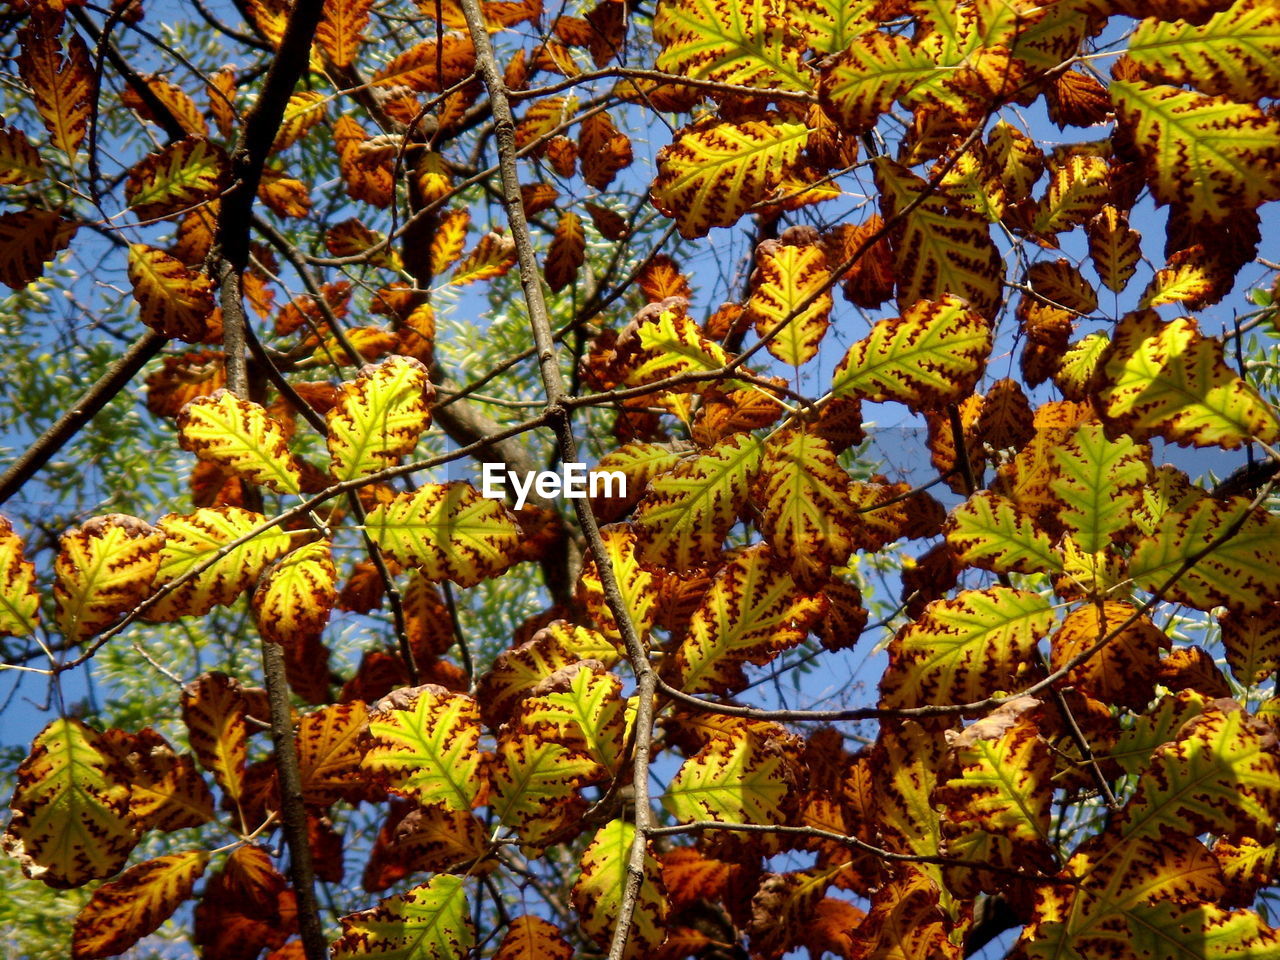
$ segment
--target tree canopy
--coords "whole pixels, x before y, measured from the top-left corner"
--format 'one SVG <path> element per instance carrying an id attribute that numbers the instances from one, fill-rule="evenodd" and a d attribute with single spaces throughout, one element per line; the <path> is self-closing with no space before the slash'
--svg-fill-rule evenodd
<path id="1" fill-rule="evenodd" d="M 211 960 L 444 960 L 950 958 L 1209 960 L 1280 956 L 1270 908 L 1280 879 L 1280 555 L 1277 285 L 1269 202 L 1280 199 L 1280 10 L 1273 0 L 587 0 L 559 6 L 524 0 L 8 0 L 0 47 L 0 307 L 0 416 L 11 456 L 0 481 L 0 647 L 7 733 L 0 925 L 15 956 L 198 956 Z"/>

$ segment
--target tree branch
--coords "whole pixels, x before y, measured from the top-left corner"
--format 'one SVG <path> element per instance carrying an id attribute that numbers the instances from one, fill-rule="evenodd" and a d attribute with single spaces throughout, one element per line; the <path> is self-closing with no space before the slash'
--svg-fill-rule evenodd
<path id="1" fill-rule="evenodd" d="M 0 478 L 0 503 L 7 501 L 103 408 L 112 399 L 125 387 L 147 362 L 157 355 L 169 339 L 160 334 L 148 332 L 135 341 L 67 411 L 39 437 Z"/>
<path id="2" fill-rule="evenodd" d="M 461 0 L 461 5 L 476 52 L 477 68 L 487 89 L 495 125 L 503 200 L 516 249 L 520 276 L 547 400 L 546 413 L 559 437 L 562 462 L 578 461 L 570 411 L 565 404 L 567 394 L 559 364 L 558 350 L 547 309 L 519 185 L 513 119 L 504 79 L 497 63 L 478 0 Z M 655 685 L 658 679 L 630 615 L 588 499 L 575 499 L 575 512 L 597 565 L 605 600 L 616 622 L 637 680 L 637 705 L 633 774 L 635 797 L 635 836 L 629 853 L 626 883 L 607 960 L 620 960 L 625 952 L 634 913 L 644 879 L 644 865 L 653 819 L 648 793 L 649 759 L 652 736 Z"/>

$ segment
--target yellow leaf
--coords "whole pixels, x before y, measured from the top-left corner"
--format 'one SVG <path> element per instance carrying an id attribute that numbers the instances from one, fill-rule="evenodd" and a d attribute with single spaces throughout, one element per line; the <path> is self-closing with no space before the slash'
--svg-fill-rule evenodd
<path id="1" fill-rule="evenodd" d="M 604 769 L 591 758 L 545 737 L 537 729 L 515 728 L 506 730 L 499 738 L 492 776 L 495 792 L 492 802 L 495 816 L 505 826 L 511 827 L 524 845 L 544 846 L 579 820 L 585 810 L 585 803 L 577 792 L 578 787 L 602 779 Z"/>
<path id="2" fill-rule="evenodd" d="M 99 735 L 76 719 L 57 719 L 36 735 L 30 755 L 18 766 L 11 808 L 14 813 L 2 842 L 4 851 L 19 861 L 25 875 L 60 890 L 79 886 L 92 879 L 111 876 L 122 866 L 136 842 L 135 826 L 130 813 L 128 785 L 117 780 L 112 760 L 102 747 Z"/>
<path id="3" fill-rule="evenodd" d="M 832 565 L 844 565 L 854 547 L 853 533 L 858 520 L 849 491 L 850 477 L 839 465 L 829 443 L 820 436 L 799 429 L 786 429 L 773 435 L 767 443 L 756 487 L 764 534 L 779 559 L 789 565 L 791 575 L 800 583 L 811 584 L 828 579 Z"/>
<path id="4" fill-rule="evenodd" d="M 157 857 L 130 868 L 114 880 L 99 887 L 77 916 L 72 937 L 72 960 L 93 960 L 116 956 L 156 929 L 190 896 L 195 883 L 203 873 L 209 858 L 208 851 L 194 850 Z"/>
<path id="5" fill-rule="evenodd" d="M 635 826 L 623 820 L 613 820 L 599 830 L 583 854 L 580 865 L 581 871 L 572 891 L 572 900 L 586 934 L 600 946 L 608 948 L 619 913 L 624 890 L 629 886 L 629 860 L 635 833 Z M 629 959 L 648 956 L 663 942 L 666 901 L 662 890 L 660 866 L 646 847 L 635 910 L 624 957 Z"/>
<path id="6" fill-rule="evenodd" d="M 339 480 L 348 480 L 371 474 L 395 464 L 415 448 L 422 433 L 430 423 L 430 404 L 434 396 L 427 369 L 422 362 L 405 356 L 392 356 L 380 364 L 365 366 L 355 380 L 344 383 L 339 400 L 326 415 L 332 474 Z"/>
<path id="7" fill-rule="evenodd" d="M 826 256 L 818 244 L 788 245 L 767 241 L 757 249 L 756 286 L 746 306 L 755 324 L 756 332 L 763 338 L 786 319 L 787 326 L 766 345 L 769 352 L 784 363 L 799 366 L 815 356 L 829 323 L 832 299 L 829 291 L 818 292 L 830 279 Z M 811 297 L 816 298 L 801 311 L 800 305 Z"/>
<path id="8" fill-rule="evenodd" d="M 0 119 L 0 185 L 11 186 L 22 186 L 42 180 L 46 175 L 40 155 L 21 130 L 8 127 Z"/>
<path id="9" fill-rule="evenodd" d="M 1016 572 L 1023 573 L 1056 572 L 1062 569 L 1061 559 L 1052 548 L 1050 538 L 1031 517 L 1024 513 L 1010 500 L 988 491 L 980 491 L 951 512 L 946 534 L 948 543 L 957 551 L 964 562 L 996 572 Z"/>
<path id="10" fill-rule="evenodd" d="M 749 487 L 760 464 L 762 447 L 750 433 L 733 435 L 694 457 L 675 461 L 673 469 L 665 470 L 649 480 L 646 495 L 637 508 L 633 522 L 640 561 L 651 564 L 659 563 L 679 574 L 711 562 L 716 558 L 724 539 L 747 501 Z M 631 478 L 633 483 L 643 484 L 645 476 Z M 606 469 L 603 459 L 599 469 Z"/>
<path id="11" fill-rule="evenodd" d="M 771 116 L 766 119 L 732 123 L 701 122 L 685 129 L 676 142 L 663 148 L 657 156 L 658 174 L 651 188 L 651 200 L 660 211 L 676 220 L 680 234 L 689 239 L 705 236 L 712 227 L 733 225 L 751 206 L 766 199 L 785 176 L 786 168 L 797 161 L 810 132 L 806 125 Z"/>
<path id="12" fill-rule="evenodd" d="M 299 467 L 288 449 L 284 429 L 260 404 L 238 398 L 224 388 L 211 395 L 194 399 L 182 408 L 177 421 L 180 446 L 203 460 L 213 462 L 250 482 L 266 486 L 277 492 L 296 495 L 301 492 Z"/>
<path id="13" fill-rule="evenodd" d="M 203 674 L 183 689 L 181 700 L 183 720 L 187 728 L 192 749 L 202 766 L 213 774 L 220 787 L 236 800 L 243 792 L 248 730 L 247 726 L 248 702 L 243 689 L 237 681 L 220 672 Z"/>
<path id="14" fill-rule="evenodd" d="M 417 567 L 427 579 L 435 581 L 448 579 L 462 586 L 471 586 L 503 572 L 518 560 L 522 537 L 518 522 L 500 501 L 483 498 L 469 483 L 455 481 L 443 484 L 425 484 L 416 491 L 397 494 L 390 502 L 380 505 L 367 515 L 366 528 L 376 544 L 386 553 L 404 566 Z"/>
<path id="15" fill-rule="evenodd" d="M 787 818 L 782 806 L 789 789 L 781 752 L 746 731 L 739 731 L 733 736 L 712 738 L 696 755 L 687 758 L 667 788 L 663 803 L 679 822 L 712 821 L 737 824 L 755 823 L 762 824 L 781 823 Z"/>
<path id="16" fill-rule="evenodd" d="M 1219 446 L 1233 450 L 1252 438 L 1274 444 L 1280 437 L 1280 420 L 1271 406 L 1224 362 L 1222 342 L 1201 336 L 1194 319 L 1183 317 L 1165 323 L 1153 309 L 1126 314 L 1114 330 L 1110 346 L 1098 361 L 1097 396 L 1102 416 L 1138 439 L 1158 436 L 1183 446 Z"/>
<path id="17" fill-rule="evenodd" d="M 65 55 L 57 31 L 63 29 L 64 19 L 58 18 L 32 18 L 17 34 L 17 65 L 22 79 L 31 90 L 37 111 L 50 135 L 50 142 L 73 159 L 87 134 L 90 114 L 95 105 L 96 81 L 89 49 L 80 35 L 73 27 L 68 33 Z"/>
<path id="18" fill-rule="evenodd" d="M 79 643 L 99 633 L 150 595 L 159 564 L 164 537 L 161 531 L 138 519 L 120 513 L 95 518 L 62 536 L 54 568 L 56 579 L 54 590 L 58 628 L 71 644 Z"/>
<path id="19" fill-rule="evenodd" d="M 925 196 L 926 183 L 907 168 L 891 160 L 878 156 L 875 161 L 875 177 L 885 220 L 898 223 L 889 233 L 897 277 L 897 303 L 900 310 L 910 311 L 919 300 L 944 301 L 962 297 L 976 314 L 992 318 L 1002 302 L 1003 261 L 991 238 L 987 220 L 960 204 L 950 203 L 936 192 Z"/>
<path id="20" fill-rule="evenodd" d="M 24 556 L 24 543 L 7 518 L 0 517 L 0 635 L 25 636 L 33 632 L 39 620 L 39 595 L 36 584 L 35 565 Z"/>
<path id="21" fill-rule="evenodd" d="M 817 598 L 801 592 L 764 543 L 743 549 L 717 572 L 692 618 L 685 638 L 675 655 L 682 689 L 693 692 L 743 685 L 742 667 L 744 663 L 762 664 L 802 641 L 810 624 L 821 614 L 823 605 Z"/>
<path id="22" fill-rule="evenodd" d="M 328 539 L 300 546 L 276 561 L 265 570 L 252 599 L 252 608 L 261 635 L 264 639 L 287 646 L 299 647 L 306 638 L 318 636 L 323 630 L 338 599 L 337 571 L 332 559 L 332 547 Z"/>
<path id="23" fill-rule="evenodd" d="M 1019 675 L 1054 623 L 1053 610 L 1040 595 L 996 585 L 989 589 L 963 591 L 953 598 L 933 601 L 918 620 L 899 631 L 889 645 L 890 663 L 880 682 L 882 707 L 903 707 L 974 702 L 1002 690 L 1010 690 L 1019 686 Z"/>
<path id="24" fill-rule="evenodd" d="M 370 713 L 362 767 L 395 793 L 425 804 L 437 804 L 453 810 L 469 811 L 481 790 L 483 778 L 479 740 L 481 732 L 478 707 L 470 695 L 450 693 L 436 684 L 398 690 L 373 706 Z"/>
<path id="25" fill-rule="evenodd" d="M 971 393 L 986 364 L 992 345 L 991 325 L 958 297 L 946 295 L 940 301 L 917 301 L 900 316 L 876 322 L 868 336 L 854 344 L 837 367 L 833 378 L 832 395 L 881 401 L 897 400 L 916 410 L 942 407 Z"/>
<path id="26" fill-rule="evenodd" d="M 146 610 L 145 618 L 154 622 L 171 622 L 183 616 L 202 616 L 217 605 L 230 605 L 255 581 L 268 562 L 290 549 L 291 535 L 276 525 L 233 547 L 229 545 L 244 539 L 266 521 L 262 515 L 236 507 L 201 508 L 190 515 L 167 514 L 158 524 L 165 538 L 155 585 L 160 588 L 203 567 L 201 572 L 191 577 Z"/>
<path id="27" fill-rule="evenodd" d="M 640 563 L 635 535 L 629 525 L 615 524 L 601 528 L 600 533 L 621 592 L 625 607 L 638 635 L 643 639 L 647 635 L 655 620 L 657 599 L 656 575 L 648 570 Z M 579 583 L 579 594 L 592 620 L 603 635 L 611 639 L 622 637 L 617 622 L 605 601 L 603 587 L 598 569 L 598 559 L 590 556 L 583 566 Z"/>
<path id="28" fill-rule="evenodd" d="M 1151 191 L 1159 203 L 1180 204 L 1194 220 L 1220 224 L 1242 210 L 1251 210 L 1266 201 L 1280 198 L 1280 183 L 1272 174 L 1280 159 L 1280 121 L 1264 113 L 1258 106 L 1166 85 L 1115 81 L 1109 86 L 1119 124 L 1143 158 Z"/>
<path id="29" fill-rule="evenodd" d="M 469 913 L 464 877 L 443 874 L 405 892 L 381 901 L 377 907 L 340 918 L 343 935 L 331 947 L 333 960 L 359 960 L 364 957 L 379 960 L 459 960 L 469 954 L 475 943 L 475 928 Z"/>
<path id="30" fill-rule="evenodd" d="M 683 3 L 665 4 L 658 8 L 653 27 L 654 37 L 662 47 L 657 59 L 657 69 L 679 76 L 769 89 L 810 90 L 813 83 L 809 70 L 801 63 L 802 43 L 796 35 L 785 4 L 779 0 L 749 0 L 734 4 L 717 3 L 712 0 L 688 0 Z"/>
<path id="31" fill-rule="evenodd" d="M 1221 501 L 1210 498 L 1199 499 L 1183 509 L 1170 510 L 1161 517 L 1151 533 L 1136 540 L 1128 572 L 1138 586 L 1151 592 L 1163 586 L 1165 581 L 1177 573 L 1177 580 L 1164 592 L 1164 598 L 1185 603 L 1197 609 L 1208 610 L 1218 605 L 1249 613 L 1259 613 L 1269 602 L 1280 600 L 1280 518 L 1260 508 L 1246 514 L 1248 498 L 1234 497 Z M 1240 524 L 1239 531 L 1185 569 L 1192 559 L 1224 537 L 1234 524 Z"/>
<path id="32" fill-rule="evenodd" d="M 134 298 L 139 304 L 140 320 L 157 332 L 192 343 L 206 339 L 210 334 L 209 318 L 214 309 L 211 281 L 202 274 L 191 272 L 176 259 L 161 251 L 142 244 L 130 244 L 128 272 Z"/>

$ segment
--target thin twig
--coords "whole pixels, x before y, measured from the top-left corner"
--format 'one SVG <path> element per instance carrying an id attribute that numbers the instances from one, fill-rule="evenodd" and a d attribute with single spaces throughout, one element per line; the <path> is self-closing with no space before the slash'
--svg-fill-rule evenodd
<path id="1" fill-rule="evenodd" d="M 541 279 L 523 205 L 517 171 L 514 121 L 503 76 L 499 70 L 478 0 L 461 0 L 461 5 L 476 52 L 477 68 L 489 94 L 499 158 L 499 167 L 505 210 L 516 248 L 519 271 L 547 399 L 546 413 L 558 435 L 562 462 L 578 461 L 570 411 L 565 404 L 567 393 L 559 365 L 558 351 L 545 301 Z M 653 816 L 648 794 L 649 759 L 653 721 L 654 695 L 657 678 L 629 612 L 588 499 L 574 500 L 577 518 L 596 562 L 605 600 L 616 622 L 637 680 L 636 734 L 633 761 L 635 800 L 635 835 L 628 858 L 627 876 L 607 960 L 620 960 L 625 952 L 636 905 L 645 877 L 644 868 Z"/>

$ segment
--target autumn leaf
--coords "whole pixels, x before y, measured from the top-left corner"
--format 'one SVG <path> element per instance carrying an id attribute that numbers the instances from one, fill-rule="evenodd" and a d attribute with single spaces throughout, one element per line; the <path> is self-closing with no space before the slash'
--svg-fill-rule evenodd
<path id="1" fill-rule="evenodd" d="M 828 327 L 832 301 L 829 291 L 823 290 L 830 278 L 826 257 L 818 244 L 782 245 L 766 242 L 757 249 L 757 275 L 755 288 L 746 306 L 755 324 L 756 331 L 762 338 L 769 335 L 782 324 L 787 324 L 767 344 L 768 352 L 781 361 L 798 367 L 813 358 Z"/>
<path id="2" fill-rule="evenodd" d="M 160 519 L 158 526 L 165 538 L 155 584 L 158 589 L 184 577 L 182 584 L 146 609 L 145 618 L 157 622 L 170 622 L 184 616 L 201 616 L 217 605 L 230 605 L 248 587 L 254 583 L 266 564 L 290 548 L 291 535 L 277 526 L 250 536 L 266 520 L 261 515 L 238 507 L 201 508 L 187 516 L 170 514 Z"/>
<path id="3" fill-rule="evenodd" d="M 159 566 L 164 537 L 161 531 L 136 518 L 121 514 L 110 514 L 95 518 L 62 536 L 54 565 L 55 577 L 54 595 L 56 602 L 55 620 L 64 637 L 73 644 L 82 642 L 110 626 L 123 614 L 131 610 L 150 594 Z"/>
<path id="4" fill-rule="evenodd" d="M 146 861 L 127 870 L 116 879 L 99 887 L 77 916 L 72 937 L 72 960 L 95 960 L 118 955 L 160 926 L 191 893 L 195 883 L 203 873 L 209 858 L 207 851 L 186 851 Z"/>
<path id="5" fill-rule="evenodd" d="M 564 939 L 557 926 L 540 917 L 526 914 L 512 919 L 507 932 L 498 948 L 494 960 L 571 960 L 574 950 Z"/>
<path id="6" fill-rule="evenodd" d="M 129 249 L 129 275 L 134 298 L 139 306 L 140 319 L 156 332 L 192 343 L 197 343 L 206 339 L 210 334 L 209 318 L 214 309 L 211 281 L 202 274 L 191 272 L 177 259 L 161 251 L 142 244 L 132 244 Z"/>
<path id="7" fill-rule="evenodd" d="M 125 193 L 129 206 L 140 219 L 166 218 L 212 200 L 220 194 L 228 175 L 229 161 L 222 148 L 203 139 L 190 138 L 174 142 L 157 152 L 149 155 L 131 169 L 125 184 Z"/>
<path id="8" fill-rule="evenodd" d="M 208 396 L 197 398 L 183 407 L 177 419 L 180 445 L 203 459 L 219 464 L 250 482 L 266 486 L 278 492 L 297 495 L 301 492 L 299 467 L 288 449 L 284 429 L 260 404 L 238 398 L 225 389 Z"/>
<path id="9" fill-rule="evenodd" d="M 731 738 L 713 738 L 695 755 L 687 759 L 669 785 L 663 803 L 679 822 L 709 821 L 729 823 L 778 823 L 784 821 L 785 815 L 782 804 L 790 789 L 783 766 L 783 757 L 779 751 L 745 731 Z"/>
<path id="10" fill-rule="evenodd" d="M 752 205 L 766 199 L 782 178 L 782 169 L 796 161 L 808 135 L 807 126 L 772 116 L 765 119 L 733 123 L 702 122 L 686 129 L 676 142 L 660 150 L 657 159 L 659 173 L 651 188 L 651 200 L 661 212 L 675 219 L 681 235 L 689 239 L 705 236 L 712 227 L 732 226 Z"/>
<path id="11" fill-rule="evenodd" d="M 899 631 L 889 644 L 890 663 L 880 684 L 882 707 L 899 707 L 976 702 L 1000 691 L 1016 689 L 1036 646 L 1053 629 L 1054 615 L 1050 604 L 1037 594 L 996 585 L 985 590 L 969 590 L 929 604 L 922 616 Z"/>
<path id="12" fill-rule="evenodd" d="M 832 386 L 832 395 L 878 401 L 898 400 L 917 410 L 940 407 L 970 394 L 986 363 L 993 342 L 989 324 L 958 297 L 948 295 L 937 301 L 917 301 L 899 317 L 878 321 L 868 336 L 853 345 L 835 370 Z"/>
<path id="13" fill-rule="evenodd" d="M 599 829 L 581 857 L 579 876 L 572 889 L 572 899 L 584 930 L 599 946 L 608 947 L 620 909 L 623 892 L 628 886 L 628 865 L 635 834 L 635 826 L 623 820 L 614 820 Z M 624 957 L 642 956 L 662 943 L 665 935 L 663 922 L 667 910 L 661 883 L 661 870 L 650 852 L 646 850 L 635 910 Z"/>
<path id="14" fill-rule="evenodd" d="M 695 456 L 674 461 L 674 469 L 656 471 L 649 481 L 646 495 L 637 507 L 634 522 L 638 556 L 643 562 L 664 564 L 680 574 L 715 559 L 726 535 L 747 501 L 749 488 L 761 461 L 762 448 L 751 434 L 738 434 L 725 439 Z M 633 483 L 646 479 L 642 474 L 631 478 Z M 606 461 L 602 461 L 598 469 L 607 469 Z"/>
<path id="15" fill-rule="evenodd" d="M 482 769 L 478 744 L 480 735 L 479 712 L 475 701 L 466 695 L 450 693 L 440 686 L 429 685 L 397 691 L 392 697 L 373 705 L 369 714 L 368 731 L 364 744 L 363 767 L 396 794 L 414 798 L 424 804 L 436 803 L 455 810 L 469 811 L 481 788 Z"/>
<path id="16" fill-rule="evenodd" d="M 415 566 L 430 580 L 450 579 L 462 586 L 470 586 L 504 571 L 517 560 L 521 533 L 516 520 L 499 501 L 483 498 L 470 484 L 455 481 L 444 484 L 425 484 L 414 491 L 398 494 L 390 501 L 369 512 L 366 519 L 366 528 L 374 542 L 387 554 L 401 564 Z"/>
<path id="17" fill-rule="evenodd" d="M 243 791 L 248 745 L 248 702 L 243 689 L 237 681 L 220 672 L 212 672 L 203 675 L 184 688 L 182 695 L 182 713 L 193 751 L 203 767 L 212 773 L 220 786 L 233 798 L 239 798 Z"/>
<path id="18" fill-rule="evenodd" d="M 1165 323 L 1153 309 L 1127 314 L 1115 328 L 1110 345 L 1098 360 L 1097 395 L 1103 417 L 1126 428 L 1135 438 L 1158 436 L 1184 446 L 1220 446 L 1232 450 L 1251 438 L 1270 443 L 1280 437 L 1280 419 L 1268 404 L 1224 362 L 1221 342 L 1201 335 L 1194 320 L 1184 317 Z"/>
<path id="19" fill-rule="evenodd" d="M 276 561 L 266 569 L 253 595 L 252 608 L 261 635 L 267 640 L 284 645 L 298 645 L 306 637 L 318 636 L 323 630 L 338 599 L 337 571 L 332 559 L 332 544 L 326 540 L 300 546 Z"/>
<path id="20" fill-rule="evenodd" d="M 39 620 L 39 594 L 36 583 L 36 572 L 34 564 L 25 555 L 25 545 L 22 538 L 15 532 L 9 520 L 0 515 L 0 635 L 25 636 L 34 631 Z"/>
<path id="21" fill-rule="evenodd" d="M 385 960 L 456 960 L 470 951 L 475 941 L 475 927 L 468 912 L 465 878 L 449 875 L 438 875 L 428 882 L 382 901 L 374 908 L 340 918 L 343 934 L 331 947 L 333 960 L 355 960 L 366 957 L 376 957 Z"/>
<path id="22" fill-rule="evenodd" d="M 129 786 L 121 781 L 97 733 L 76 719 L 53 720 L 34 739 L 31 752 L 16 770 L 17 786 L 11 802 L 12 817 L 2 841 L 4 852 L 18 860 L 25 875 L 60 890 L 79 886 L 91 879 L 109 877 L 122 867 L 137 838 L 129 806 Z"/>
<path id="23" fill-rule="evenodd" d="M 804 639 L 805 627 L 822 611 L 819 600 L 799 590 L 791 576 L 783 570 L 767 546 L 759 545 L 741 551 L 716 572 L 703 600 L 691 618 L 687 634 L 675 656 L 681 687 L 688 692 L 738 686 L 743 682 L 741 668 L 744 663 L 762 664 Z"/>
<path id="24" fill-rule="evenodd" d="M 1264 202 L 1280 198 L 1280 185 L 1268 173 L 1280 159 L 1280 121 L 1267 116 L 1257 106 L 1166 85 L 1115 81 L 1109 86 L 1119 125 L 1143 157 L 1151 190 L 1159 203 L 1184 205 L 1192 217 L 1214 223 L 1228 219 L 1235 211 L 1253 208 Z"/>

